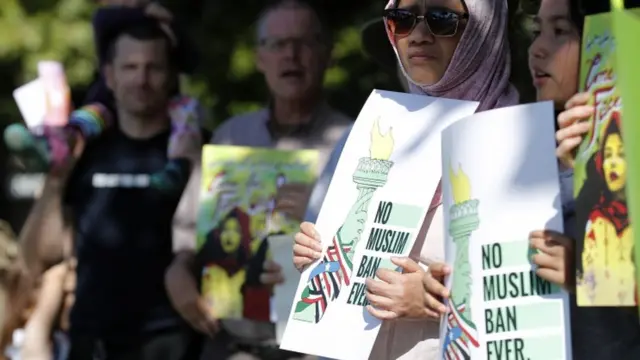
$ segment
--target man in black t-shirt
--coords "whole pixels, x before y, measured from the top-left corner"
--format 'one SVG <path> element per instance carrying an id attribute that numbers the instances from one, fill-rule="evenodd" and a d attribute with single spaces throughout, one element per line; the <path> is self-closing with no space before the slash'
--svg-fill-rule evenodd
<path id="1" fill-rule="evenodd" d="M 62 169 L 47 177 L 43 194 L 33 209 L 22 233 L 22 240 L 27 264 L 36 274 L 60 260 L 65 246 L 74 246 L 77 262 L 77 283 L 74 306 L 71 315 L 71 359 L 92 359 L 94 354 L 110 359 L 188 359 L 187 351 L 191 340 L 191 332 L 171 306 L 164 287 L 164 273 L 172 258 L 172 219 L 186 182 L 171 191 L 155 188 L 152 175 L 163 170 L 168 161 L 167 150 L 170 133 L 170 121 L 167 110 L 170 92 L 175 80 L 170 41 L 156 24 L 144 23 L 123 30 L 113 38 L 104 72 L 107 84 L 113 93 L 117 110 L 118 126 L 108 130 L 99 138 L 87 144 L 75 144 L 75 154 Z M 182 154 L 200 152 L 200 145 L 191 138 Z"/>

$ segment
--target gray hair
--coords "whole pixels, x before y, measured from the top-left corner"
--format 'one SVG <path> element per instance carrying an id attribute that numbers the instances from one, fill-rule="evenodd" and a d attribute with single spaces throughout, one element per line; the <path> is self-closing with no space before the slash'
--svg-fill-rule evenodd
<path id="1" fill-rule="evenodd" d="M 264 39 L 266 31 L 266 21 L 271 13 L 277 10 L 284 9 L 301 9 L 310 11 L 312 14 L 319 34 L 323 43 L 330 46 L 332 42 L 332 37 L 328 27 L 324 24 L 315 8 L 308 3 L 302 0 L 280 0 L 271 4 L 262 10 L 256 22 L 256 44 L 260 44 Z"/>

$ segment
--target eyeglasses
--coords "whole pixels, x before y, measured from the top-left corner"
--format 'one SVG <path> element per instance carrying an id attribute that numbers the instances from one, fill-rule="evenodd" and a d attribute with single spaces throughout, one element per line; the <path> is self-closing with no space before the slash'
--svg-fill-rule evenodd
<path id="1" fill-rule="evenodd" d="M 291 45 L 297 48 L 303 47 L 312 49 L 320 44 L 320 37 L 300 37 L 278 38 L 272 37 L 274 38 L 264 38 L 259 40 L 259 45 L 271 51 L 281 51 Z"/>
<path id="2" fill-rule="evenodd" d="M 441 37 L 453 37 L 457 32 L 460 21 L 469 17 L 468 13 L 458 13 L 452 10 L 444 8 L 431 8 L 423 15 L 418 15 L 407 9 L 388 9 L 384 11 L 384 18 L 389 29 L 395 36 L 405 36 L 411 33 L 419 21 L 425 21 L 428 27 L 434 36 Z"/>

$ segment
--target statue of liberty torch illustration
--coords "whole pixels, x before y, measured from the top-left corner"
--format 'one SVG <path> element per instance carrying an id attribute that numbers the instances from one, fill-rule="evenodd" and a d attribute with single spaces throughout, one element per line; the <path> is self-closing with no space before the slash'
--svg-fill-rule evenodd
<path id="1" fill-rule="evenodd" d="M 390 170 L 393 164 L 389 159 L 393 151 L 394 141 L 391 127 L 385 135 L 381 134 L 378 120 L 375 120 L 371 133 L 370 157 L 364 157 L 360 159 L 356 170 L 353 176 L 358 192 L 357 199 L 350 209 L 342 225 L 334 236 L 320 263 L 314 267 L 309 276 L 307 285 L 303 291 L 300 300 L 296 305 L 293 318 L 297 320 L 313 323 L 318 323 L 322 318 L 329 304 L 339 296 L 342 287 L 350 284 L 355 250 L 357 245 L 361 238 L 368 215 L 369 204 L 376 190 L 385 185 Z"/>
<path id="2" fill-rule="evenodd" d="M 450 166 L 449 174 L 454 204 L 450 207 L 449 233 L 455 245 L 455 262 L 452 276 L 450 296 L 447 303 L 448 311 L 446 319 L 446 334 L 443 340 L 443 359 L 450 360 L 470 359 L 470 351 L 469 344 L 479 347 L 476 325 L 472 322 L 471 311 L 471 266 L 469 260 L 469 240 L 473 231 L 479 227 L 478 209 L 479 201 L 471 198 L 471 186 L 467 176 L 460 167 L 457 175 Z"/>

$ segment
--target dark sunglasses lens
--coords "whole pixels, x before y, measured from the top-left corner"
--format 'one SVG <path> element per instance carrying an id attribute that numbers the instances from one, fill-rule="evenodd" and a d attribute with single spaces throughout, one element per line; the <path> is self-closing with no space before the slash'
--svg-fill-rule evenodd
<path id="1" fill-rule="evenodd" d="M 432 11 L 428 12 L 426 16 L 429 27 L 434 35 L 441 36 L 451 36 L 455 34 L 458 26 L 459 19 L 458 15 L 452 12 L 448 11 Z"/>
<path id="2" fill-rule="evenodd" d="M 410 12 L 406 11 L 399 11 L 391 11 L 386 14 L 387 23 L 392 33 L 396 35 L 405 35 L 409 34 L 412 30 L 414 26 L 416 18 L 415 15 Z"/>

